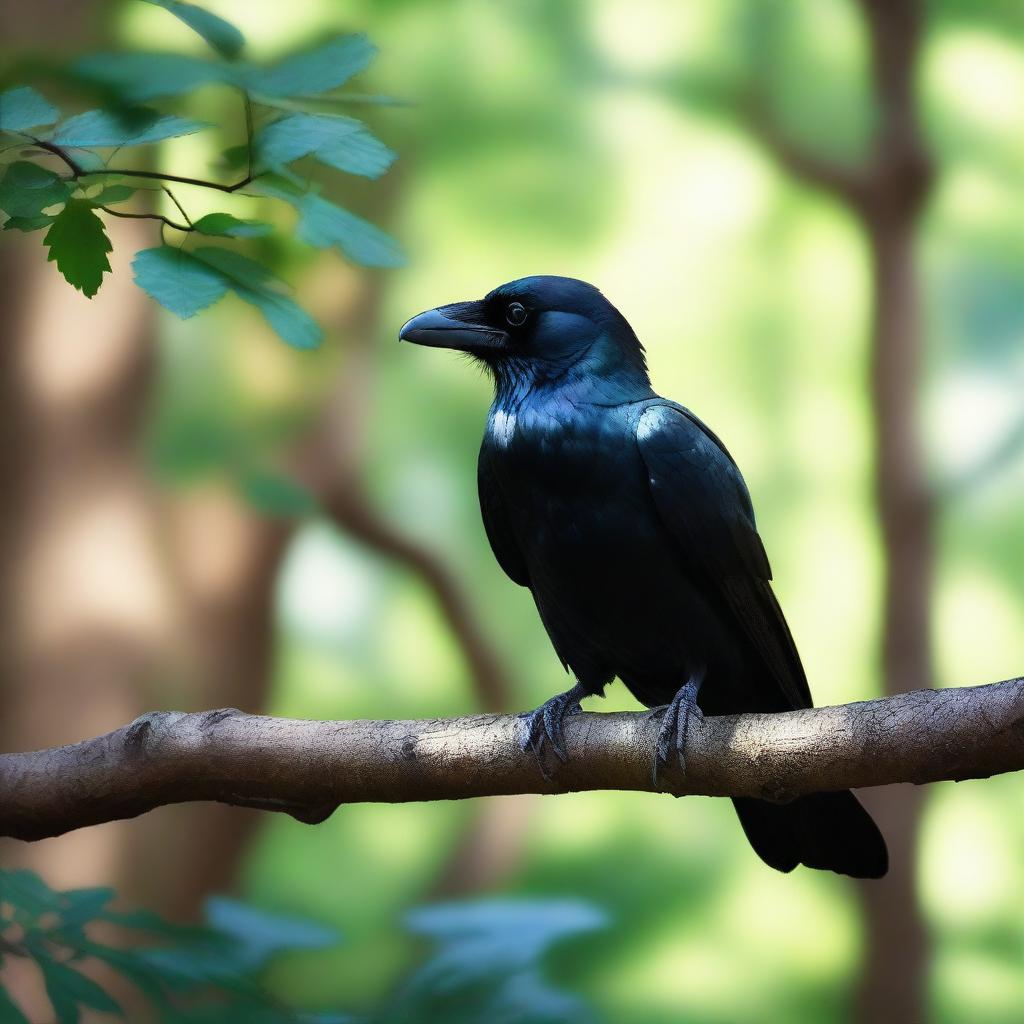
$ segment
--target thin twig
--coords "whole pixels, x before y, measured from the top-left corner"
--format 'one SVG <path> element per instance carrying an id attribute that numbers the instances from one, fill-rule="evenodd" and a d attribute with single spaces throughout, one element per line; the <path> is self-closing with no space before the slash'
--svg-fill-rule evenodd
<path id="1" fill-rule="evenodd" d="M 192 221 L 182 205 L 178 200 L 170 189 L 165 186 L 162 189 L 172 201 L 182 215 L 189 226 L 189 230 L 191 230 L 193 225 Z"/>
<path id="2" fill-rule="evenodd" d="M 247 167 L 247 173 L 251 181 L 253 174 L 253 169 L 254 165 L 253 154 L 254 129 L 253 124 L 253 114 L 251 98 L 249 93 L 245 90 L 244 98 L 246 133 Z"/>
<path id="3" fill-rule="evenodd" d="M 134 213 L 115 210 L 107 206 L 100 205 L 98 208 L 112 216 L 127 219 L 145 219 L 154 220 L 181 232 L 191 232 L 195 230 L 193 226 L 188 226 L 176 223 L 161 214 L 153 213 Z"/>
<path id="4" fill-rule="evenodd" d="M 234 193 L 252 183 L 258 175 L 248 175 L 241 180 L 230 185 L 225 185 L 201 179 L 167 173 L 115 168 L 108 168 L 100 171 L 89 171 L 81 170 L 72 177 L 107 176 L 111 175 L 142 178 L 161 181 L 167 181 L 215 190 L 227 193 Z"/>
<path id="5" fill-rule="evenodd" d="M 29 135 L 24 135 L 24 137 L 31 140 L 33 144 L 44 150 L 60 158 L 69 168 L 72 172 L 72 177 L 76 179 L 85 173 L 84 168 L 80 165 L 68 154 L 60 147 L 49 142 Z"/>
<path id="6" fill-rule="evenodd" d="M 50 142 L 26 135 L 38 147 L 56 156 L 64 162 L 72 172 L 71 181 L 87 177 L 104 176 L 117 176 L 134 177 L 159 181 L 166 181 L 212 189 L 227 193 L 234 193 L 254 181 L 259 175 L 249 173 L 241 180 L 230 185 L 226 185 L 201 179 L 161 172 L 116 168 L 106 168 L 99 170 L 89 170 L 84 168 L 61 147 Z"/>

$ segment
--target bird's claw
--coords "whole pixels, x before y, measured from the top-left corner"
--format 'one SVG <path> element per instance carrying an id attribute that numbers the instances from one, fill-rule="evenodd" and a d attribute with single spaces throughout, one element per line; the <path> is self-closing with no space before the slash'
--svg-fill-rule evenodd
<path id="1" fill-rule="evenodd" d="M 654 716 L 661 715 L 661 725 L 657 739 L 652 769 L 652 780 L 656 789 L 659 783 L 659 771 L 668 767 L 673 750 L 681 773 L 686 774 L 685 746 L 688 728 L 691 716 L 698 722 L 703 721 L 704 715 L 697 703 L 697 698 L 703 678 L 703 673 L 691 677 L 669 704 L 652 712 Z"/>
<path id="2" fill-rule="evenodd" d="M 578 684 L 572 690 L 554 696 L 534 711 L 519 716 L 526 724 L 520 747 L 525 751 L 532 750 L 536 756 L 543 772 L 547 776 L 542 756 L 545 743 L 550 747 L 558 759 L 564 763 L 567 759 L 564 740 L 564 718 L 582 712 L 580 700 L 586 694 Z"/>

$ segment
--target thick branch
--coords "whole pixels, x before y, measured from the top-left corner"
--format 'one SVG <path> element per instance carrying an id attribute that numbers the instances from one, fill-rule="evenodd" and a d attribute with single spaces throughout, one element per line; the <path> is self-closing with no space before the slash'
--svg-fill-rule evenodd
<path id="1" fill-rule="evenodd" d="M 285 811 L 306 822 L 320 822 L 342 803 L 416 801 L 527 793 L 553 793 L 602 789 L 653 791 L 651 757 L 659 721 L 647 713 L 582 714 L 567 720 L 568 762 L 546 779 L 532 754 L 519 749 L 523 721 L 510 715 L 483 715 L 451 720 L 407 721 L 303 721 L 254 716 L 225 710 L 203 713 L 152 713 L 113 733 L 70 746 L 0 756 L 0 834 L 33 841 L 84 826 L 134 816 L 162 805 L 201 799 Z M 923 690 L 868 702 L 779 714 L 709 718 L 690 727 L 685 777 L 663 778 L 662 790 L 676 795 L 753 796 L 782 801 L 812 791 L 983 777 L 1024 769 L 1024 678 L 983 686 L 939 691 Z"/>

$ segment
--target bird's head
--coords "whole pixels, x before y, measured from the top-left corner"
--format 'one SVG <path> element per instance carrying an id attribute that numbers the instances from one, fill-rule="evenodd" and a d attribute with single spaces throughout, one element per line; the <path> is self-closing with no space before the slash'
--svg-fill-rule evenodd
<path id="1" fill-rule="evenodd" d="M 648 384 L 643 347 L 623 316 L 593 285 L 567 277 L 537 276 L 517 280 L 496 288 L 482 299 L 445 305 L 415 316 L 403 326 L 399 339 L 426 346 L 446 348 L 467 353 L 491 369 L 500 387 L 509 379 L 532 384 L 564 379 L 567 375 L 614 379 Z"/>

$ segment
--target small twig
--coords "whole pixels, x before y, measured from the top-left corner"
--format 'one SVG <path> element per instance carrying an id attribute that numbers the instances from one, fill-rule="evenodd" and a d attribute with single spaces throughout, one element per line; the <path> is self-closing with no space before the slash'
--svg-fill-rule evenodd
<path id="1" fill-rule="evenodd" d="M 115 210 L 107 206 L 100 205 L 98 208 L 112 216 L 125 219 L 147 219 L 157 221 L 178 231 L 183 232 L 191 232 L 195 230 L 191 225 L 185 225 L 179 224 L 160 214 L 154 213 L 135 213 Z"/>
<path id="2" fill-rule="evenodd" d="M 329 112 L 348 105 L 366 105 L 411 108 L 417 105 L 414 101 L 378 95 L 348 93 L 333 96 L 313 95 L 288 98 L 276 97 L 259 97 L 259 103 L 263 106 L 289 111 L 306 112 L 311 109 L 325 112 Z"/>
<path id="3" fill-rule="evenodd" d="M 211 189 L 227 193 L 234 193 L 252 183 L 259 175 L 250 174 L 241 180 L 230 185 L 225 185 L 201 179 L 167 173 L 115 168 L 108 168 L 100 171 L 89 171 L 81 170 L 72 177 L 107 176 L 111 175 L 142 178 L 146 179 L 172 182 Z"/>
<path id="4" fill-rule="evenodd" d="M 76 179 L 85 173 L 84 168 L 80 165 L 68 154 L 61 148 L 49 142 L 37 138 L 33 136 L 22 133 L 25 138 L 29 139 L 32 143 L 45 151 L 50 153 L 56 156 L 66 164 L 72 172 L 72 177 Z"/>
<path id="5" fill-rule="evenodd" d="M 172 201 L 184 218 L 189 227 L 188 229 L 192 231 L 192 221 L 182 205 L 177 199 L 171 190 L 165 186 L 162 189 Z"/>
<path id="6" fill-rule="evenodd" d="M 253 169 L 254 165 L 253 154 L 254 129 L 253 122 L 253 114 L 251 98 L 249 93 L 245 90 L 244 98 L 246 133 L 247 167 L 247 173 L 251 181 L 253 174 Z"/>
<path id="7" fill-rule="evenodd" d="M 39 139 L 33 136 L 24 135 L 40 148 L 56 156 L 64 162 L 72 172 L 71 181 L 87 177 L 104 176 L 117 176 L 134 177 L 159 181 L 166 181 L 212 189 L 227 193 L 234 193 L 254 181 L 259 175 L 249 173 L 241 180 L 230 185 L 226 185 L 201 179 L 161 172 L 116 168 L 106 168 L 99 170 L 87 170 L 75 161 L 63 148 L 45 140 Z"/>

